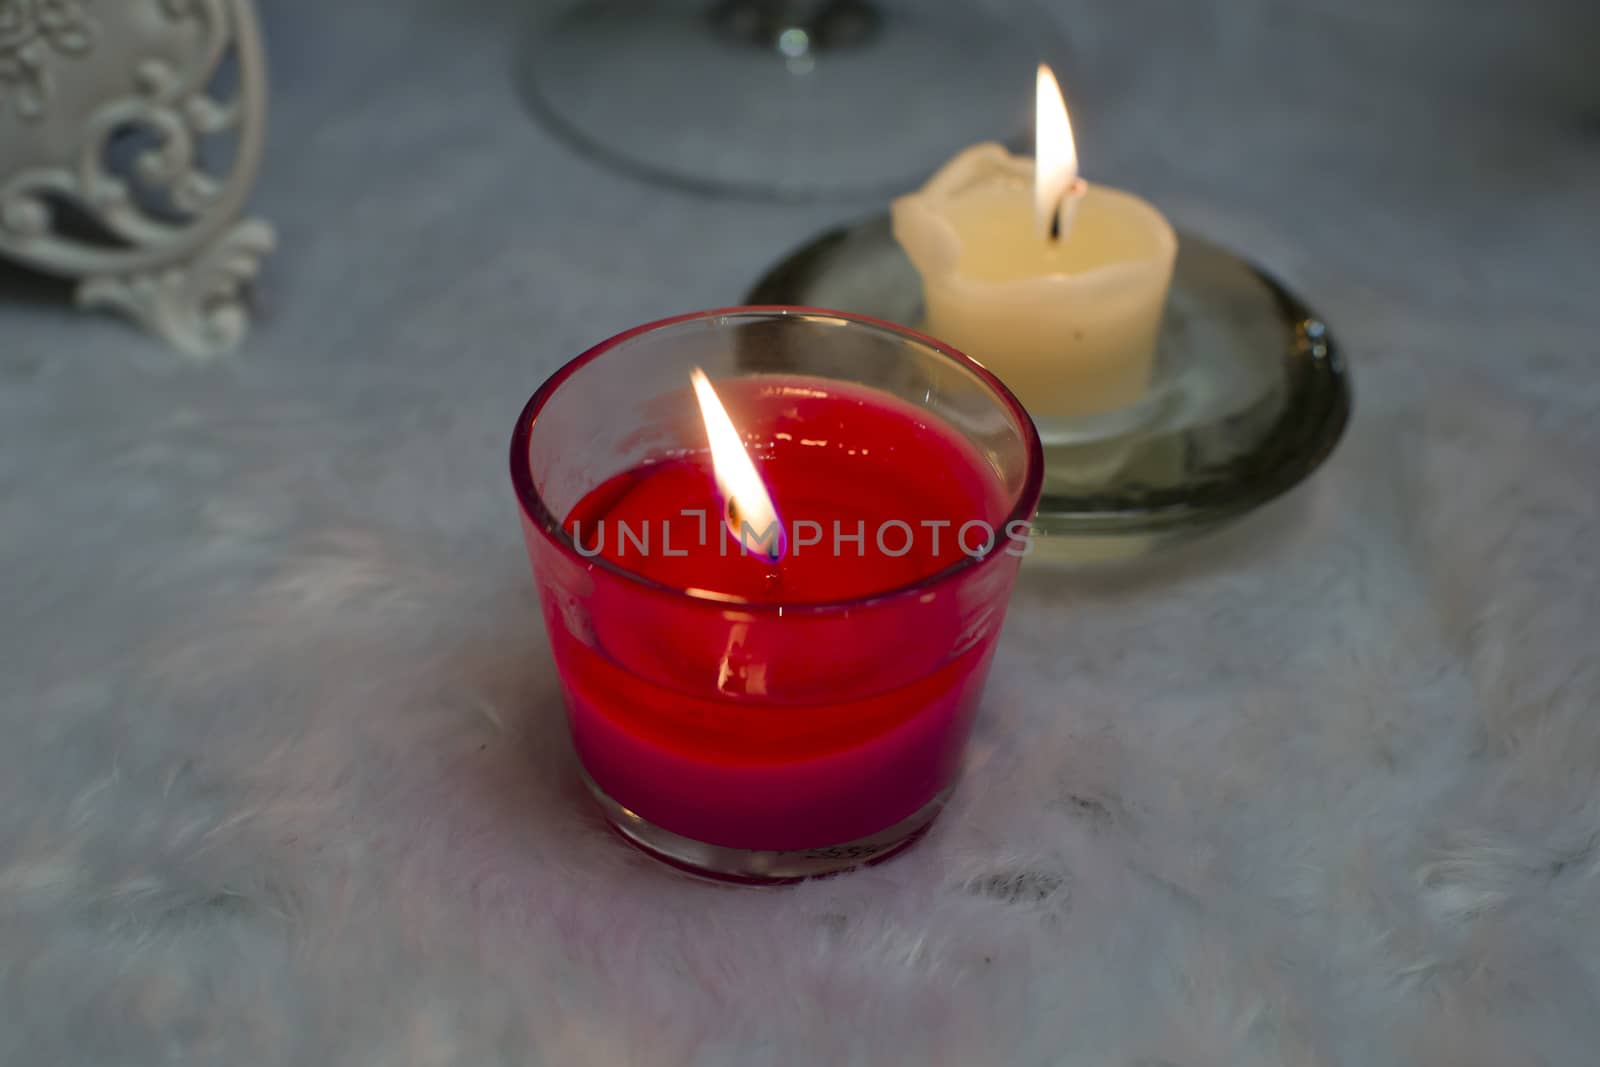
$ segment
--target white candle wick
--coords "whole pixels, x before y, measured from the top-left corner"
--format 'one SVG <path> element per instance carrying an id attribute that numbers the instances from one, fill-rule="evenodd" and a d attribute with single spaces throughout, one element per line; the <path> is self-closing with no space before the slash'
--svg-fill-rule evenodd
<path id="1" fill-rule="evenodd" d="M 1058 203 L 1051 215 L 1049 230 L 1049 239 L 1053 244 L 1069 237 L 1081 202 L 1087 191 L 1087 182 L 1080 178 L 1075 178 Z"/>

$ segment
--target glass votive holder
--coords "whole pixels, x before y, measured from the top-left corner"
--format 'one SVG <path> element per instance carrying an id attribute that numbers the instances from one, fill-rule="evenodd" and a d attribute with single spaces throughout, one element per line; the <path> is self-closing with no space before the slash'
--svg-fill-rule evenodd
<path id="1" fill-rule="evenodd" d="M 801 308 L 737 308 L 689 315 L 639 327 L 596 346 L 562 368 L 536 391 L 515 425 L 510 460 L 524 531 L 583 778 L 613 826 L 643 851 L 692 872 L 735 881 L 782 883 L 887 858 L 916 839 L 934 819 L 953 787 L 1040 493 L 1043 453 L 1028 415 L 992 374 L 946 345 L 903 328 L 858 316 Z M 779 534 L 751 548 L 750 526 L 721 494 L 690 375 L 697 367 L 707 373 L 776 509 Z"/>

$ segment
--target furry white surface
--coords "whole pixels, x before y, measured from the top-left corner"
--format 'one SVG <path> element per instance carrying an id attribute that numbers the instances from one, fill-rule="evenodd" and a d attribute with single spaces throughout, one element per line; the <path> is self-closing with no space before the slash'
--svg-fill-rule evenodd
<path id="1" fill-rule="evenodd" d="M 1029 569 L 1013 608 L 962 790 L 929 839 L 903 858 L 865 873 L 779 891 L 718 890 L 665 873 L 607 836 L 577 785 L 503 464 L 514 413 L 542 376 L 585 343 L 656 315 L 729 302 L 758 269 L 840 211 L 710 203 L 647 188 L 576 159 L 523 119 L 496 66 L 510 11 L 441 1 L 265 3 L 278 89 L 274 149 L 258 200 L 285 237 L 267 272 L 262 329 L 238 359 L 196 370 L 110 321 L 83 320 L 8 276 L 0 317 L 0 1062 L 11 1064 L 1061 1064 L 1117 1067 L 1588 1064 L 1600 1045 L 1600 671 L 1600 473 L 1594 300 L 1600 280 L 1600 91 L 1584 61 L 1594 11 L 1582 2 L 1504 16 L 1462 6 L 1251 2 L 1219 9 L 1147 0 L 1095 12 L 1066 7 L 1101 91 L 1080 132 L 1090 175 L 1134 187 L 1285 275 L 1333 322 L 1356 370 L 1358 414 L 1341 452 L 1307 488 L 1222 537 L 1143 569 L 1074 576 Z"/>

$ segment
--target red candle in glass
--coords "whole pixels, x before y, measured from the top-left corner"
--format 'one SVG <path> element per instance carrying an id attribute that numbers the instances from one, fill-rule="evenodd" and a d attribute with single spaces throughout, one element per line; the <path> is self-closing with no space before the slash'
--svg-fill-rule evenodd
<path id="1" fill-rule="evenodd" d="M 935 816 L 955 778 L 1039 490 L 1038 440 L 1014 399 L 971 361 L 904 330 L 833 313 L 750 308 L 668 321 L 607 342 L 563 370 L 531 401 L 513 442 L 513 472 L 524 507 L 525 529 L 579 758 L 591 788 L 622 833 L 660 857 L 716 876 L 783 881 L 881 858 L 912 840 Z M 780 519 L 782 555 L 775 560 L 725 524 L 726 504 L 684 370 L 697 349 L 718 379 L 715 388 Z M 604 448 L 608 462 L 578 463 L 551 455 L 587 422 L 561 401 L 574 378 L 643 344 L 651 372 L 600 374 L 585 384 L 592 403 L 621 386 L 638 392 L 639 423 Z M 780 351 L 783 372 L 752 372 L 750 355 Z M 852 348 L 864 365 L 839 376 L 840 357 Z"/>

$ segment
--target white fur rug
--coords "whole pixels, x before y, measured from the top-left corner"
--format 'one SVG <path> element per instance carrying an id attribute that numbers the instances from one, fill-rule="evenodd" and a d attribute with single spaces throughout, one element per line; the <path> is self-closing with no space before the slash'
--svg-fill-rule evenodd
<path id="1" fill-rule="evenodd" d="M 542 376 L 587 343 L 649 317 L 728 302 L 783 249 L 856 209 L 716 204 L 645 187 L 579 160 L 521 117 L 503 70 L 512 11 L 459 0 L 267 1 L 277 92 L 273 151 L 257 200 L 284 238 L 264 277 L 261 329 L 237 359 L 196 369 L 109 320 L 85 319 L 8 274 L 0 311 L 0 1064 L 27 1065 L 1069 1065 L 1135 1067 L 1588 1065 L 1600 1047 L 1600 393 L 1594 312 L 1600 272 L 1600 89 L 1586 56 L 1594 7 L 1551 0 L 1497 16 L 1487 5 L 1244 1 L 1220 10 L 1165 0 L 1065 7 L 1094 80 L 1095 116 L 1080 123 L 1088 173 L 1147 193 L 1184 225 L 1226 240 L 1284 275 L 1333 322 L 1356 371 L 1358 415 L 1340 452 L 1309 486 L 1228 534 L 1151 566 L 1082 577 L 1030 569 L 1016 598 L 963 788 L 928 841 L 870 872 L 779 891 L 718 890 L 663 872 L 606 835 L 577 785 L 504 467 L 512 418 Z"/>

